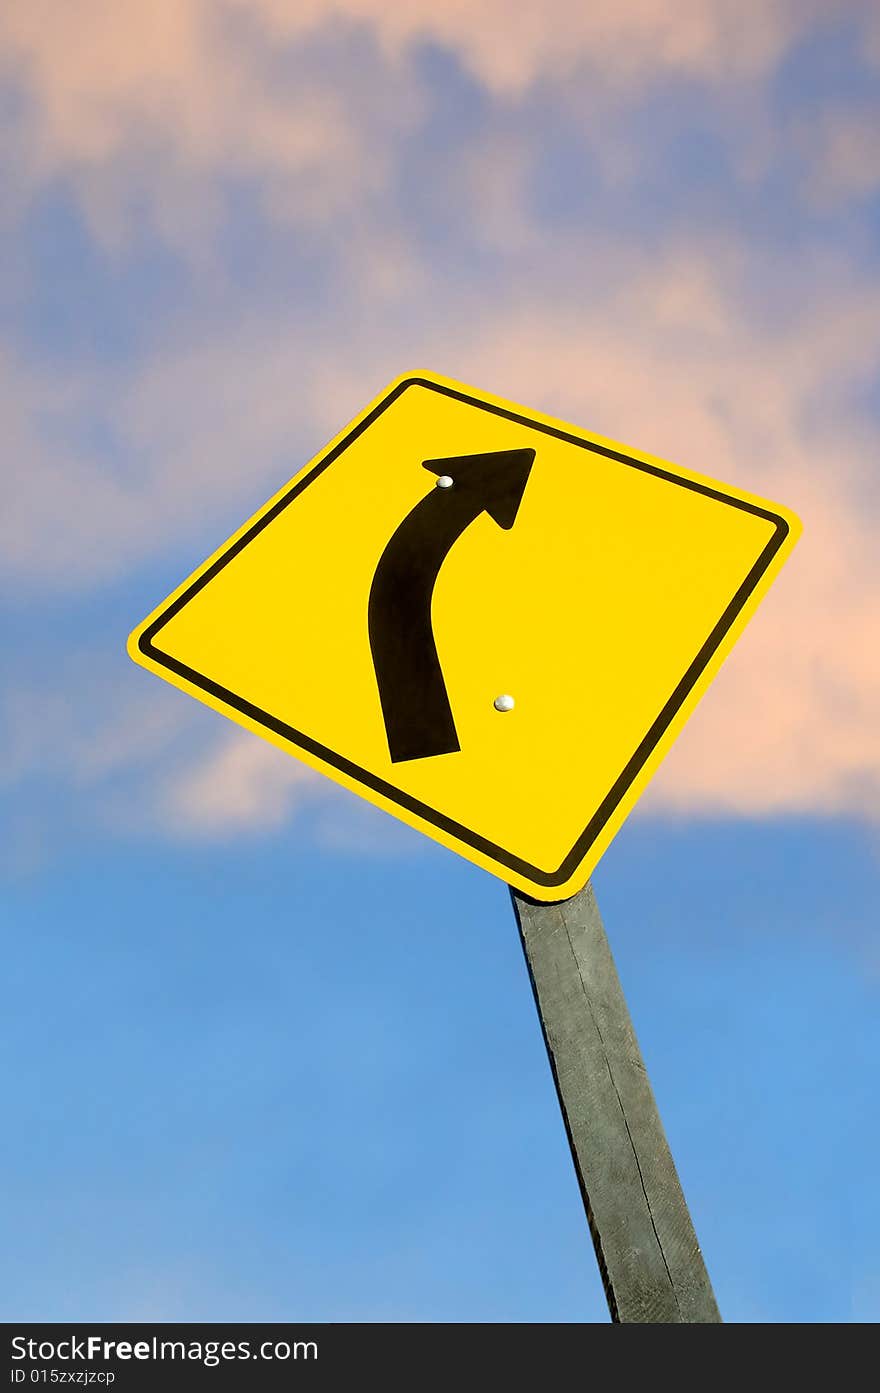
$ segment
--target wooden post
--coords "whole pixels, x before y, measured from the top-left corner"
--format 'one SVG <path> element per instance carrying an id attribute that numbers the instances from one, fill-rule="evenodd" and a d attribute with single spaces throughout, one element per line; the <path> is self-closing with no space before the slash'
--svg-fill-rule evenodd
<path id="1" fill-rule="evenodd" d="M 715 1323 L 721 1319 L 643 1062 L 593 892 L 589 884 L 578 895 L 559 903 L 541 904 L 512 889 L 511 894 L 569 1142 L 613 1322 Z"/>

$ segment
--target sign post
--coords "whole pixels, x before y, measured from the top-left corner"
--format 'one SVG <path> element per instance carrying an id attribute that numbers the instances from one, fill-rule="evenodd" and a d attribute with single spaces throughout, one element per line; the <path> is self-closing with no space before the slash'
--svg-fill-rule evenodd
<path id="1" fill-rule="evenodd" d="M 558 903 L 540 903 L 512 889 L 511 894 L 556 1088 L 612 1320 L 621 1323 L 708 1323 L 721 1319 L 630 1018 L 592 887 L 590 883 L 576 895 Z"/>
<path id="2" fill-rule="evenodd" d="M 558 1094 L 614 1321 L 715 1322 L 719 1317 L 588 879 L 785 561 L 801 531 L 797 517 L 778 504 L 433 373 L 399 377 L 134 629 L 128 651 L 137 663 L 506 882 L 510 886 Z"/>

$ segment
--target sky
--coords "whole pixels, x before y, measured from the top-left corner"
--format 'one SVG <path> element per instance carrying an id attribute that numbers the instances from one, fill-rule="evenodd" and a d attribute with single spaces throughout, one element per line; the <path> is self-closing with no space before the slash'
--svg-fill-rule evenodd
<path id="1" fill-rule="evenodd" d="M 880 1315 L 880 1214 L 876 1197 L 880 764 L 880 590 L 875 533 L 880 507 L 880 11 L 867 0 L 543 0 L 542 4 L 352 0 L 158 0 L 132 9 L 104 0 L 9 0 L 0 10 L 0 413 L 3 426 L 0 912 L 7 974 L 2 1026 L 7 1135 L 1 1158 L 4 1319 L 606 1321 L 603 1298 L 505 886 L 135 667 L 124 652 L 127 632 L 396 375 L 429 368 L 788 505 L 805 525 L 796 551 L 593 878 L 611 943 L 722 1314 L 728 1321 L 875 1321 Z"/>

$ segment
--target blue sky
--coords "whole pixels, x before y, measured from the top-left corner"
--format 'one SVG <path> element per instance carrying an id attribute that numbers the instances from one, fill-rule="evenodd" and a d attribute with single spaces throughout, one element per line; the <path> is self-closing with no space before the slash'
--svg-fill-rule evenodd
<path id="1" fill-rule="evenodd" d="M 518 6 L 515 22 L 497 0 L 443 8 L 318 0 L 291 13 L 273 0 L 159 0 L 135 22 L 104 0 L 46 7 L 15 2 L 0 16 L 0 410 L 4 423 L 2 771 L 7 1143 L 1 1163 L 7 1267 L 3 1318 L 605 1320 L 606 1313 L 505 888 L 131 666 L 123 648 L 128 629 L 391 378 L 428 366 L 786 503 L 803 517 L 805 534 L 792 560 L 595 877 L 596 890 L 723 1314 L 728 1320 L 876 1320 L 880 1303 L 875 1185 L 880 765 L 876 524 L 880 330 L 880 28 L 869 4 L 712 3 Z"/>

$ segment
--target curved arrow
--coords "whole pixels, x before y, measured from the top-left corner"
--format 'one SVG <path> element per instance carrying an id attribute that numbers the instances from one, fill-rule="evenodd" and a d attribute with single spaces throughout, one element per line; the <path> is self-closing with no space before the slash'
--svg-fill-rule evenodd
<path id="1" fill-rule="evenodd" d="M 433 591 L 443 561 L 458 538 L 481 513 L 487 512 L 498 526 L 508 531 L 514 524 L 535 455 L 534 449 L 518 449 L 423 461 L 423 467 L 436 475 L 452 477 L 451 487 L 435 488 L 415 506 L 392 535 L 376 567 L 368 603 L 369 636 L 391 759 L 394 763 L 459 751 L 460 746 L 434 638 L 431 617 Z"/>

